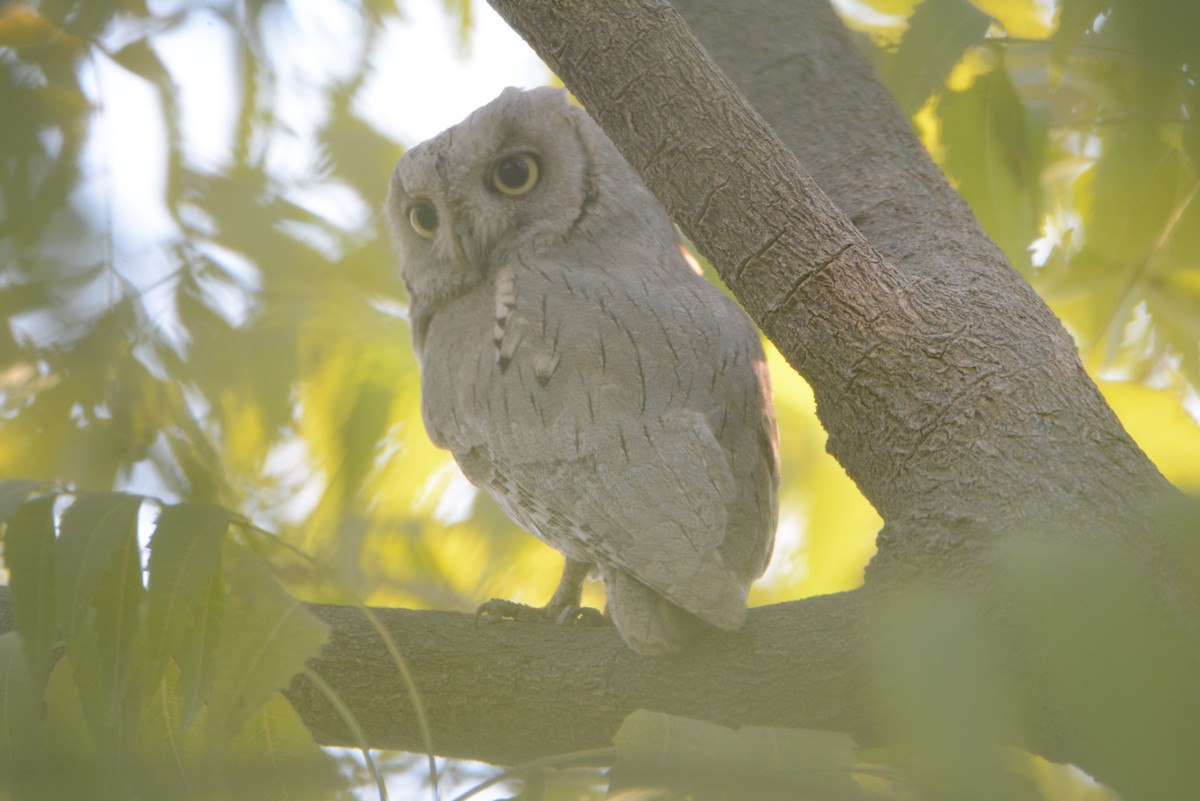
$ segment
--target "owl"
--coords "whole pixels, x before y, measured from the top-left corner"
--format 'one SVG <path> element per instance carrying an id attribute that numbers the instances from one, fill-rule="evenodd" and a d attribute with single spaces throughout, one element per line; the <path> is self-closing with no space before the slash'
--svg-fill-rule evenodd
<path id="1" fill-rule="evenodd" d="M 391 177 L 387 206 L 409 299 L 412 342 L 420 363 L 423 419 L 432 442 L 451 452 L 467 479 L 488 491 L 515 522 L 566 557 L 562 581 L 543 613 L 553 618 L 578 609 L 584 579 L 590 572 L 604 581 L 607 615 L 631 650 L 647 654 L 675 652 L 705 626 L 734 631 L 745 621 L 747 588 L 764 571 L 772 549 L 778 511 L 779 455 L 769 379 L 757 330 L 741 309 L 688 266 L 666 213 L 600 128 L 559 89 L 508 90 L 460 123 L 403 154 Z"/>

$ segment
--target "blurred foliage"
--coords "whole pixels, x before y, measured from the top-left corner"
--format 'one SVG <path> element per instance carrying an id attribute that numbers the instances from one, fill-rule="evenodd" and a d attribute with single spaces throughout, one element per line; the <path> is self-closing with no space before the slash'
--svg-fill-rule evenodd
<path id="1" fill-rule="evenodd" d="M 194 529 L 214 504 L 252 519 L 320 559 L 374 603 L 467 610 L 494 595 L 540 604 L 557 582 L 560 557 L 515 528 L 490 500 L 474 491 L 424 435 L 401 286 L 380 210 L 389 173 L 404 145 L 370 123 L 360 104 L 390 26 L 404 13 L 393 0 L 357 0 L 329 5 L 233 0 L 202 4 L 132 0 L 48 0 L 0 5 L 0 314 L 0 476 L 33 480 L 13 495 L 35 500 L 0 509 L 9 520 L 5 556 L 19 605 L 46 613 L 23 613 L 20 638 L 0 637 L 5 676 L 48 689 L 41 732 L 29 744 L 62 743 L 62 786 L 92 765 L 100 744 L 130 759 L 159 757 L 146 742 L 179 742 L 183 751 L 263 740 L 274 726 L 306 761 L 314 751 L 267 682 L 246 702 L 223 694 L 213 660 L 246 660 L 235 639 L 206 651 L 192 635 L 242 602 L 251 570 L 224 533 Z M 1199 490 L 1200 240 L 1197 101 L 1198 6 L 1191 0 L 1066 0 L 1058 6 L 1032 0 L 863 0 L 881 16 L 850 24 L 868 32 L 882 73 L 941 164 L 999 243 L 1076 335 L 1089 368 L 1131 432 L 1177 485 Z M 783 445 L 782 523 L 775 558 L 751 602 L 766 603 L 857 586 L 881 521 L 827 453 L 809 389 L 769 350 Z M 113 490 L 154 496 L 164 503 L 146 591 L 135 584 L 133 533 L 143 503 Z M 164 608 L 154 582 L 180 565 L 178 530 L 207 545 L 182 589 L 193 602 L 188 613 Z M 276 567 L 289 588 L 314 600 L 346 600 L 290 561 Z M 1059 767 L 1033 767 L 1045 798 L 1092 798 Z M 472 0 L 442 0 L 461 48 L 471 35 Z M 337 43 L 312 51 L 297 32 L 326 12 Z M 543 783 L 547 798 L 586 798 L 595 777 Z M 115 151 L 143 146 L 144 174 L 116 173 Z M 94 541 L 112 559 L 90 563 L 71 550 Z M 81 494 L 63 511 L 40 481 Z M 137 726 L 136 738 L 109 736 L 121 719 Z M 88 530 L 84 514 L 113 514 L 107 526 Z M 213 87 L 232 111 L 227 119 L 211 110 Z M 58 520 L 58 543 L 47 540 L 48 519 Z M 133 107 L 122 99 L 138 92 L 150 101 Z M 128 634 L 100 631 L 100 616 Z M 591 585 L 585 601 L 599 605 L 603 595 Z"/>
<path id="2" fill-rule="evenodd" d="M 144 582 L 138 521 L 146 501 L 126 493 L 86 493 L 67 498 L 56 487 L 34 481 L 0 480 L 0 524 L 4 530 L 4 560 L 11 577 L 8 592 L 17 629 L 0 634 L 0 799 L 72 798 L 85 793 L 89 798 L 291 799 L 348 798 L 349 780 L 316 744 L 280 691 L 327 640 L 327 627 L 311 615 L 230 532 L 236 516 L 220 507 L 185 504 L 158 508 Z"/>

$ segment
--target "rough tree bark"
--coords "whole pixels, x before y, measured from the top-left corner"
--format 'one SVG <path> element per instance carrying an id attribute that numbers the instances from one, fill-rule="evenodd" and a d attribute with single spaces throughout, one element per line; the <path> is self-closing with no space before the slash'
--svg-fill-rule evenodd
<path id="1" fill-rule="evenodd" d="M 1083 370 L 1072 342 L 1048 308 L 1005 260 L 931 162 L 824 0 L 785 3 L 682 0 L 677 4 L 726 73 L 717 70 L 681 18 L 662 0 L 490 0 L 579 97 L 789 361 L 812 384 L 832 451 L 886 521 L 866 584 L 858 591 L 752 611 L 745 633 L 706 640 L 680 657 L 660 660 L 634 657 L 609 631 L 503 627 L 477 629 L 462 615 L 395 611 L 387 614 L 427 704 L 438 753 L 506 762 L 605 744 L 624 715 L 639 706 L 727 723 L 825 727 L 862 733 L 870 726 L 860 624 L 877 600 L 912 579 L 985 589 L 997 583 L 983 547 L 1018 532 L 1049 532 L 1066 542 L 1124 542 L 1142 551 L 1147 505 L 1171 488 L 1123 429 Z M 342 692 L 377 746 L 421 748 L 408 699 L 379 645 L 354 609 L 320 608 L 338 635 L 315 668 Z M 1027 666 L 1025 709 L 1030 749 L 1105 776 L 1105 756 L 1091 750 Z M 302 679 L 290 696 L 316 734 L 326 742 L 348 742 L 344 727 Z M 1158 563 L 1167 596 L 1180 577 Z"/>

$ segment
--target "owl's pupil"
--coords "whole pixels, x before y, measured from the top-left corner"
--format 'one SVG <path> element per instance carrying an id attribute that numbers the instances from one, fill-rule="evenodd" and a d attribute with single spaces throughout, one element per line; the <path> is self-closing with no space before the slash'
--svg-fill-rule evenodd
<path id="1" fill-rule="evenodd" d="M 497 177 L 504 186 L 514 190 L 523 187 L 529 177 L 530 168 L 526 159 L 518 157 L 510 157 L 502 162 L 497 171 Z"/>
<path id="2" fill-rule="evenodd" d="M 415 208 L 411 214 L 418 227 L 425 232 L 432 232 L 437 228 L 439 220 L 436 209 L 431 205 L 422 205 Z"/>

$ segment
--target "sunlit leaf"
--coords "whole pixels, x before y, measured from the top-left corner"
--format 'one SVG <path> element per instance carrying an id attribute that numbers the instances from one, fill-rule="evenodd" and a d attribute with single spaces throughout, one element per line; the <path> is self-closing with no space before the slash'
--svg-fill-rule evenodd
<path id="1" fill-rule="evenodd" d="M 72 36 L 34 8 L 20 4 L 11 4 L 0 10 L 0 47 L 20 50 L 25 48 L 54 46 L 76 48 L 80 43 L 77 37 Z"/>
<path id="2" fill-rule="evenodd" d="M 908 18 L 913 14 L 917 6 L 921 4 L 922 0 L 863 0 L 864 5 L 884 15 Z"/>
<path id="3" fill-rule="evenodd" d="M 221 548 L 234 513 L 220 507 L 181 504 L 163 508 L 157 520 L 150 547 L 146 626 L 150 670 L 148 680 L 155 683 L 167 658 L 178 650 L 188 635 L 199 635 L 203 641 L 204 623 L 212 612 L 205 607 L 211 585 L 219 578 Z"/>
<path id="4" fill-rule="evenodd" d="M 768 603 L 850 589 L 862 584 L 863 570 L 875 548 L 875 537 L 883 521 L 834 458 L 826 451 L 827 434 L 816 416 L 816 404 L 810 387 L 797 375 L 770 343 L 766 343 L 766 355 L 771 372 L 777 419 L 780 432 L 783 481 L 781 488 L 781 514 L 786 528 L 779 535 L 767 576 L 751 588 L 753 603 Z M 793 551 L 785 539 L 793 517 L 802 525 L 802 539 Z"/>
<path id="5" fill-rule="evenodd" d="M 1052 9 L 1045 3 L 1038 0 L 972 0 L 973 4 L 999 22 L 1008 36 L 1023 39 L 1043 39 L 1049 37 L 1056 29 L 1053 23 Z M 1067 6 L 1075 0 L 1067 0 Z"/>
<path id="6" fill-rule="evenodd" d="M 931 94 L 941 88 L 950 72 L 968 47 L 981 41 L 991 20 L 965 0 L 926 0 L 916 8 L 898 50 L 888 63 L 884 76 L 886 83 L 906 114 L 911 115 L 917 111 Z"/>
<path id="7" fill-rule="evenodd" d="M 1152 388 L 1133 381 L 1099 381 L 1098 386 L 1126 428 L 1151 459 L 1171 482 L 1181 489 L 1194 493 L 1200 493 L 1200 459 L 1196 458 L 1200 451 L 1200 424 L 1184 410 L 1175 394 L 1168 390 Z"/>
<path id="8" fill-rule="evenodd" d="M 256 715 L 272 696 L 288 685 L 291 679 L 318 650 L 328 637 L 328 626 L 319 621 L 282 587 L 270 572 L 253 556 L 242 551 L 231 566 L 229 581 L 232 598 L 226 617 L 238 625 L 225 627 L 221 634 L 215 681 L 210 698 L 206 725 L 209 742 L 214 746 L 225 747 L 246 722 Z"/>
<path id="9" fill-rule="evenodd" d="M 1039 144 L 1044 135 L 1042 128 L 1021 103 L 1002 64 L 977 77 L 965 91 L 946 91 L 938 101 L 937 112 L 941 120 L 945 157 L 943 165 L 993 240 L 998 243 L 1015 266 L 1024 267 L 1028 264 L 1028 246 L 1037 235 L 1039 186 L 1042 156 Z"/>
<path id="10" fill-rule="evenodd" d="M 141 567 L 136 531 L 137 517 L 142 501 L 141 497 L 114 493 L 90 493 L 79 496 L 63 515 L 60 525 L 55 582 L 58 616 L 66 641 L 68 653 L 92 730 L 100 747 L 121 749 L 129 745 L 140 699 L 132 686 L 137 680 L 134 661 L 140 625 Z"/>

